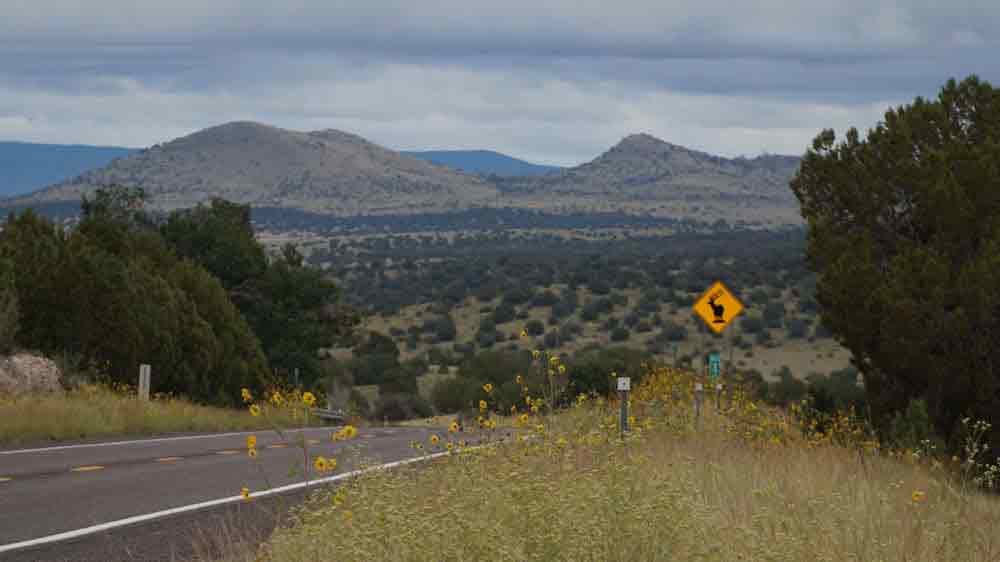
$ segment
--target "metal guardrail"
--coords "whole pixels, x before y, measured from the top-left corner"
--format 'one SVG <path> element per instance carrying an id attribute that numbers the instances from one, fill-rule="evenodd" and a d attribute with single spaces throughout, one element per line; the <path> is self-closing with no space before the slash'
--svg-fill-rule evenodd
<path id="1" fill-rule="evenodd" d="M 342 422 L 346 420 L 347 414 L 342 410 L 338 410 L 317 408 L 311 413 L 318 418 L 328 421 Z"/>

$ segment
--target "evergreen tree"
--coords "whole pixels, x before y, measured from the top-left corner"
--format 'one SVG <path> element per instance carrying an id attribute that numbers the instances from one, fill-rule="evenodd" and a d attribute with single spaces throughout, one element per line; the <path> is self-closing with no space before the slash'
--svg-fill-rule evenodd
<path id="1" fill-rule="evenodd" d="M 853 353 L 855 366 L 862 372 L 873 413 L 882 426 L 914 401 L 924 399 L 938 432 L 956 446 L 960 438 L 961 418 L 968 416 L 993 422 L 992 442 L 1000 442 L 1000 321 L 1000 92 L 973 75 L 960 83 L 948 81 L 935 100 L 916 99 L 912 104 L 888 110 L 883 121 L 863 139 L 854 128 L 838 143 L 831 129 L 818 134 L 791 185 L 808 225 L 807 257 L 810 267 L 817 272 L 817 299 L 825 326 Z"/>

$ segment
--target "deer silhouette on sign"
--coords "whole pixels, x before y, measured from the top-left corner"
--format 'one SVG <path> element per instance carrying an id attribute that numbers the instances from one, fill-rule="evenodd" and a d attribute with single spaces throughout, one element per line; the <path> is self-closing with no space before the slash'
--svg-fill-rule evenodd
<path id="1" fill-rule="evenodd" d="M 716 303 L 716 299 L 722 295 L 716 294 L 709 298 L 709 304 L 712 309 L 714 317 L 713 323 L 718 324 L 724 324 L 725 322 L 724 315 L 725 309 L 724 305 Z"/>

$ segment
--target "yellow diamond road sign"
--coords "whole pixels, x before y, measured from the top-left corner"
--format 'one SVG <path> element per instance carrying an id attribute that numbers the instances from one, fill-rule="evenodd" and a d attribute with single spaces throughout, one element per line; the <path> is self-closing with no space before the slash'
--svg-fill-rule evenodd
<path id="1" fill-rule="evenodd" d="M 721 282 L 716 282 L 697 300 L 693 308 L 696 312 L 714 332 L 719 333 L 728 326 L 733 319 L 742 311 L 743 305 L 726 288 Z"/>

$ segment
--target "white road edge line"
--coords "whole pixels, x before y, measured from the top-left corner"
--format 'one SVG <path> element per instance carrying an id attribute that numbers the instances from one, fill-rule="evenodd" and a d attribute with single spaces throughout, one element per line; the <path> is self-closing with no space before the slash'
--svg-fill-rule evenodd
<path id="1" fill-rule="evenodd" d="M 271 429 L 261 429 L 263 430 L 208 434 L 184 436 L 131 440 L 77 444 L 28 449 L 0 450 L 0 456 L 66 450 L 85 448 L 132 445 L 188 440 L 224 437 L 258 434 L 274 431 Z M 285 430 L 286 433 L 294 433 L 314 431 L 333 431 L 342 426 L 330 426 L 313 428 Z"/>
<path id="2" fill-rule="evenodd" d="M 83 528 L 19 542 L 0 545 L 0 553 L 6 552 L 68 540 L 121 527 L 149 521 L 164 517 L 180 514 L 231 503 L 246 501 L 242 496 L 237 495 L 131 517 Z M 258 498 L 355 477 L 367 473 L 428 460 L 449 455 L 448 451 L 396 461 L 310 481 L 287 485 L 255 493 L 251 491 L 251 498 Z M 473 450 L 486 446 L 480 445 L 473 447 L 468 447 L 464 450 Z"/>

